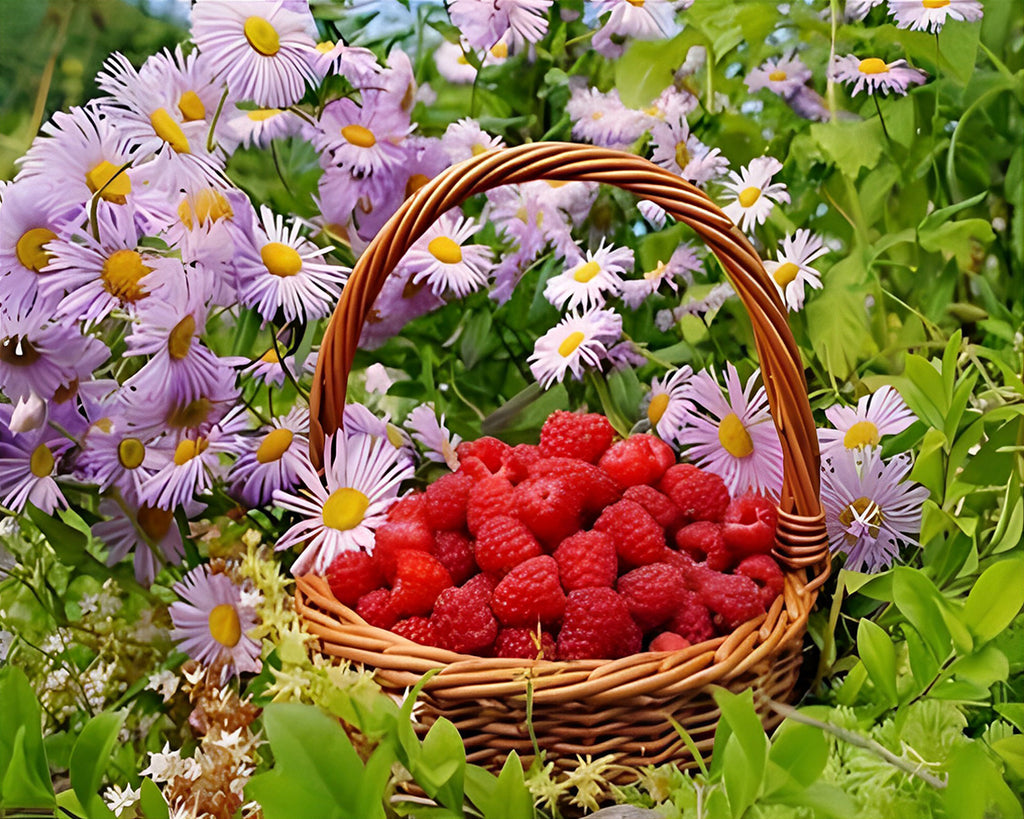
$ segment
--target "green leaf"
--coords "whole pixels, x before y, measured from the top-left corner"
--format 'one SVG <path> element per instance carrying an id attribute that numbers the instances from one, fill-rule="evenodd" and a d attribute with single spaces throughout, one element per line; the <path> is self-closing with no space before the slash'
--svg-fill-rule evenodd
<path id="1" fill-rule="evenodd" d="M 159 787 L 152 780 L 144 779 L 141 784 L 140 791 L 140 806 L 145 819 L 169 819 L 169 808 Z"/>
<path id="2" fill-rule="evenodd" d="M 895 604 L 917 630 L 938 661 L 943 662 L 949 654 L 951 645 L 951 637 L 942 612 L 942 596 L 934 585 L 921 571 L 900 565 L 893 570 L 893 588 Z"/>
<path id="3" fill-rule="evenodd" d="M 694 41 L 694 34 L 686 32 L 670 40 L 650 41 L 634 40 L 625 52 L 614 64 L 615 85 L 625 106 L 638 108 L 646 106 L 663 90 L 672 83 L 674 72 L 682 63 L 690 46 Z"/>
<path id="4" fill-rule="evenodd" d="M 80 802 L 90 814 L 109 816 L 113 815 L 98 794 L 103 775 L 111 762 L 111 754 L 127 715 L 126 711 L 100 713 L 91 719 L 82 730 L 71 752 L 69 771 L 72 786 Z"/>
<path id="5" fill-rule="evenodd" d="M 466 762 L 463 741 L 454 725 L 448 719 L 441 717 L 434 722 L 423 741 L 421 750 L 410 770 L 415 780 L 427 794 L 455 812 L 460 814 L 464 799 L 463 784 Z"/>
<path id="6" fill-rule="evenodd" d="M 910 478 L 926 487 L 931 493 L 939 498 L 943 498 L 946 482 L 946 467 L 945 450 L 948 443 L 946 437 L 940 429 L 929 428 L 925 433 L 920 446 L 920 450 L 911 471 Z"/>
<path id="7" fill-rule="evenodd" d="M 997 703 L 994 707 L 997 712 L 1021 732 L 1024 732 L 1024 703 L 1016 702 L 1008 702 L 1004 703 Z"/>
<path id="8" fill-rule="evenodd" d="M 1009 675 L 1009 662 L 1005 654 L 994 646 L 990 645 L 983 648 L 979 652 L 958 658 L 948 669 L 948 673 L 960 680 L 965 681 L 977 686 L 981 689 L 988 689 L 997 682 L 1005 682 Z"/>
<path id="9" fill-rule="evenodd" d="M 857 635 L 858 652 L 871 680 L 887 705 L 894 707 L 898 701 L 896 674 L 896 657 L 895 648 L 891 639 L 885 630 L 869 619 L 860 619 Z"/>
<path id="10" fill-rule="evenodd" d="M 990 566 L 979 576 L 964 605 L 963 622 L 979 642 L 987 642 L 1002 632 L 1010 623 L 1024 605 L 1024 558 L 1017 557 L 1010 559 L 1002 560 Z"/>
<path id="11" fill-rule="evenodd" d="M 483 357 L 490 342 L 493 338 L 492 331 L 493 314 L 487 308 L 471 313 L 465 324 L 460 341 L 460 357 L 467 369 L 472 369 Z"/>
<path id="12" fill-rule="evenodd" d="M 863 289 L 852 287 L 835 287 L 829 286 L 808 303 L 804 311 L 807 319 L 808 332 L 816 356 L 837 379 L 846 379 L 854 370 L 862 358 L 874 351 L 864 299 L 866 295 Z"/>
<path id="13" fill-rule="evenodd" d="M 941 252 L 945 257 L 954 256 L 961 269 L 969 269 L 977 243 L 986 244 L 991 243 L 996 237 L 989 220 L 977 218 L 972 218 L 943 224 L 931 230 L 919 232 L 919 242 L 922 248 L 930 252 Z"/>
<path id="14" fill-rule="evenodd" d="M 824 153 L 825 157 L 835 164 L 839 171 L 852 180 L 856 178 L 861 168 L 874 168 L 878 163 L 885 142 L 880 123 L 877 118 L 852 122 L 846 120 L 815 124 L 810 127 L 810 135 Z"/>
<path id="15" fill-rule="evenodd" d="M 497 778 L 478 766 L 468 765 L 466 778 L 467 792 L 471 800 L 481 811 L 485 819 L 532 819 L 535 815 L 532 796 L 526 784 L 521 761 L 514 751 L 508 756 Z"/>
<path id="16" fill-rule="evenodd" d="M 774 733 L 769 754 L 769 760 L 784 770 L 794 780 L 805 788 L 810 786 L 818 780 L 828 760 L 829 748 L 828 741 L 824 732 L 818 728 L 791 720 L 785 720 Z"/>
<path id="17" fill-rule="evenodd" d="M 1022 819 L 1022 806 L 1004 780 L 1000 772 L 979 743 L 972 742 L 962 746 L 953 752 L 948 767 L 948 784 L 942 793 L 942 799 L 948 816 L 960 819 L 984 819 L 991 815 L 990 808 L 995 807 L 1001 819 Z"/>
<path id="18" fill-rule="evenodd" d="M 0 807 L 51 808 L 54 804 L 54 795 L 41 731 L 42 717 L 40 706 L 26 675 L 20 668 L 7 665 L 0 668 L 0 764 Z"/>
<path id="19" fill-rule="evenodd" d="M 752 691 L 748 689 L 741 694 L 734 694 L 724 689 L 716 689 L 712 695 L 721 712 L 718 733 L 725 726 L 727 730 L 724 746 L 722 773 L 724 785 L 733 818 L 738 819 L 753 803 L 760 791 L 764 778 L 768 756 L 769 742 L 759 718 L 754 708 Z M 719 737 L 716 731 L 715 754 L 719 747 Z"/>
<path id="20" fill-rule="evenodd" d="M 947 404 L 945 400 L 945 388 L 942 376 L 935 366 L 921 356 L 912 354 L 906 356 L 904 376 L 910 380 L 913 389 L 900 388 L 900 392 L 912 410 L 932 427 L 943 429 Z"/>

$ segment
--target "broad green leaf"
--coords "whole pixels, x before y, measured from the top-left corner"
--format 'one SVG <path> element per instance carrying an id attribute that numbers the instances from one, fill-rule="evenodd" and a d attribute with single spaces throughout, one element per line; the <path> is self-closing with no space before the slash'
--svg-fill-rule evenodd
<path id="1" fill-rule="evenodd" d="M 865 618 L 860 621 L 857 633 L 857 641 L 858 653 L 876 689 L 889 706 L 895 706 L 898 701 L 896 678 L 896 659 L 895 648 L 891 639 L 885 630 L 869 619 Z"/>
<path id="2" fill-rule="evenodd" d="M 532 819 L 535 815 L 532 795 L 526 785 L 521 761 L 514 750 L 506 760 L 498 776 L 494 789 L 491 811 L 484 813 L 484 819 Z"/>
<path id="3" fill-rule="evenodd" d="M 895 604 L 917 630 L 940 663 L 944 661 L 950 652 L 951 637 L 942 613 L 942 598 L 940 593 L 931 581 L 920 571 L 908 567 L 900 566 L 893 569 L 893 588 Z"/>
<path id="4" fill-rule="evenodd" d="M 1004 819 L 1019 819 L 1023 816 L 1021 804 L 1006 783 L 998 769 L 978 742 L 970 742 L 955 750 L 948 765 L 948 784 L 942 793 L 942 800 L 948 816 L 960 819 L 983 819 L 996 814 Z M 996 808 L 996 813 L 989 813 L 992 808 Z"/>
<path id="5" fill-rule="evenodd" d="M 966 681 L 985 689 L 989 688 L 997 682 L 1005 682 L 1009 675 L 1009 662 L 1005 654 L 994 646 L 990 645 L 982 648 L 979 652 L 958 658 L 948 669 L 948 673 L 960 680 Z"/>
<path id="6" fill-rule="evenodd" d="M 1009 702 L 1005 703 L 998 703 L 994 705 L 995 710 L 1005 719 L 1016 727 L 1019 731 L 1024 732 L 1024 703 L 1016 702 Z"/>
<path id="7" fill-rule="evenodd" d="M 980 643 L 991 640 L 1005 629 L 1024 605 L 1024 558 L 1018 557 L 1000 561 L 988 567 L 979 577 L 966 600 L 962 615 L 964 623 Z"/>
<path id="8" fill-rule="evenodd" d="M 723 689 L 715 689 L 713 696 L 721 712 L 719 731 L 727 724 L 729 732 L 724 745 L 723 781 L 733 818 L 738 819 L 754 801 L 762 786 L 768 754 L 769 742 L 759 718 L 753 706 L 752 693 L 749 689 L 738 695 Z M 718 738 L 716 734 L 716 753 L 718 746 Z"/>
<path id="9" fill-rule="evenodd" d="M 990 744 L 991 749 L 996 752 L 1018 780 L 1024 780 L 1024 734 L 1014 734 L 995 741 Z"/>
<path id="10" fill-rule="evenodd" d="M 988 548 L 992 554 L 1000 554 L 1021 544 L 1024 533 L 1024 499 L 1022 495 L 1020 483 L 1010 482 L 1007 486 L 1000 517 Z"/>
<path id="11" fill-rule="evenodd" d="M 934 210 L 923 219 L 918 226 L 918 231 L 932 231 L 949 222 L 952 217 L 962 211 L 979 204 L 989 195 L 986 191 L 944 208 Z"/>
<path id="12" fill-rule="evenodd" d="M 169 807 L 159 787 L 149 779 L 144 779 L 141 784 L 140 791 L 140 806 L 145 819 L 169 819 Z"/>
<path id="13" fill-rule="evenodd" d="M 827 287 L 805 307 L 808 331 L 815 354 L 826 368 L 838 379 L 845 379 L 851 374 L 861 359 L 874 351 L 865 303 L 866 293 L 860 289 L 836 287 Z"/>
<path id="14" fill-rule="evenodd" d="M 15 666 L 0 666 L 0 807 L 49 808 L 54 805 L 54 795 L 41 730 L 41 708 L 25 673 Z"/>
<path id="15" fill-rule="evenodd" d="M 946 472 L 945 449 L 948 443 L 946 437 L 940 429 L 931 428 L 926 431 L 920 449 L 911 471 L 910 478 L 926 487 L 932 494 L 941 498 L 944 494 L 946 479 Z"/>
<path id="16" fill-rule="evenodd" d="M 72 786 L 80 802 L 92 814 L 107 816 L 113 815 L 100 797 L 98 792 L 103 776 L 111 761 L 111 754 L 122 726 L 127 715 L 126 711 L 100 713 L 91 719 L 82 730 L 71 752 L 69 772 Z"/>
<path id="17" fill-rule="evenodd" d="M 971 218 L 943 224 L 932 230 L 919 232 L 919 241 L 922 248 L 930 252 L 941 252 L 945 257 L 954 256 L 961 269 L 969 268 L 977 244 L 989 244 L 996 238 L 989 220 L 977 218 Z"/>
<path id="18" fill-rule="evenodd" d="M 810 129 L 811 136 L 822 150 L 827 158 L 834 163 L 841 172 L 852 180 L 856 178 L 861 168 L 874 168 L 878 163 L 885 141 L 878 118 L 874 118 L 853 122 L 844 120 L 813 124 Z"/>
<path id="19" fill-rule="evenodd" d="M 942 429 L 944 425 L 946 406 L 944 382 L 940 373 L 931 363 L 922 357 L 913 354 L 906 356 L 904 374 L 915 388 L 908 390 L 901 387 L 900 392 L 912 410 L 932 427 Z"/>
<path id="20" fill-rule="evenodd" d="M 671 40 L 649 41 L 634 40 L 625 52 L 614 64 L 615 85 L 623 102 L 630 107 L 644 107 L 672 83 L 674 71 L 684 62 L 688 48 L 696 41 L 693 33 L 685 32 Z"/>
<path id="21" fill-rule="evenodd" d="M 455 811 L 460 811 L 463 800 L 463 783 L 465 764 L 465 751 L 462 739 L 454 725 L 446 718 L 439 718 L 434 722 L 423 741 L 421 751 L 411 771 L 418 784 L 422 786 L 428 795 Z"/>
<path id="22" fill-rule="evenodd" d="M 907 646 L 908 658 L 911 670 L 911 681 L 914 687 L 914 695 L 920 694 L 936 677 L 940 668 L 940 663 L 926 645 L 916 629 L 908 624 L 904 624 L 903 631 Z"/>
<path id="23" fill-rule="evenodd" d="M 818 728 L 790 720 L 785 720 L 774 733 L 768 757 L 770 761 L 784 770 L 795 781 L 806 788 L 815 783 L 819 778 L 828 760 L 829 746 L 825 733 Z"/>

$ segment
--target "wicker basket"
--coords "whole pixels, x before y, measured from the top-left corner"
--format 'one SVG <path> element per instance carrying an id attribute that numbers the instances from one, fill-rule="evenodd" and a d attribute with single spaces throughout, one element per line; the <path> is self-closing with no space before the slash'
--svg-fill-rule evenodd
<path id="1" fill-rule="evenodd" d="M 400 693 L 431 669 L 442 669 L 424 687 L 422 719 L 428 725 L 439 715 L 449 718 L 462 734 L 470 762 L 499 766 L 511 749 L 529 759 L 533 748 L 526 721 L 529 699 L 536 740 L 560 768 L 573 767 L 576 755 L 614 754 L 624 782 L 636 766 L 688 759 L 687 747 L 671 724 L 673 719 L 685 728 L 703 752 L 710 749 L 718 715 L 711 691 L 717 685 L 736 691 L 753 688 L 755 705 L 767 727 L 779 720 L 767 701 L 791 699 L 800 665 L 807 618 L 829 569 L 827 538 L 819 497 L 819 450 L 802 367 L 781 300 L 750 243 L 700 190 L 644 159 L 613 150 L 559 143 L 538 143 L 486 153 L 448 169 L 406 201 L 362 255 L 347 284 L 323 340 L 311 397 L 311 452 L 315 461 L 323 450 L 324 436 L 338 430 L 343 416 L 347 382 L 364 322 L 385 280 L 414 241 L 445 211 L 475 194 L 500 185 L 538 180 L 599 182 L 615 185 L 662 206 L 670 215 L 694 228 L 721 262 L 751 318 L 773 419 L 779 431 L 785 460 L 775 557 L 786 567 L 784 592 L 766 613 L 724 636 L 675 652 L 648 652 L 612 661 L 531 661 L 473 657 L 414 643 L 389 631 L 370 626 L 334 598 L 325 579 L 309 575 L 297 581 L 297 607 L 324 653 L 373 667 L 383 688 Z"/>

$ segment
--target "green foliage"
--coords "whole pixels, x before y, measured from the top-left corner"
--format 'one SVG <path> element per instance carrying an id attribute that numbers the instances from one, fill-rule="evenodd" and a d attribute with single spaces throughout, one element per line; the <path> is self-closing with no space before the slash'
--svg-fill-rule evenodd
<path id="1" fill-rule="evenodd" d="M 41 729 L 41 708 L 25 674 L 18 668 L 7 665 L 0 668 L 0 792 L 0 812 L 12 809 L 51 808 L 55 804 Z"/>

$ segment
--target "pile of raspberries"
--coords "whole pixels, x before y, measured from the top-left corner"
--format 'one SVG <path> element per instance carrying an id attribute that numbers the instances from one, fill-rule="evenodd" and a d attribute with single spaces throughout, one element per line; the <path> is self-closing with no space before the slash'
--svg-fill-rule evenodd
<path id="1" fill-rule="evenodd" d="M 638 434 L 619 441 L 604 415 L 555 411 L 544 424 L 538 445 L 509 445 L 490 436 L 458 445 L 460 468 L 396 502 L 377 531 L 374 553 L 342 552 L 326 574 L 334 595 L 371 625 L 390 630 L 416 642 L 471 655 L 532 659 L 613 659 L 640 652 L 677 650 L 732 631 L 736 626 L 764 612 L 783 591 L 784 575 L 771 555 L 778 516 L 773 502 L 752 492 L 732 499 L 720 476 L 677 461 L 673 450 L 656 436 Z"/>

